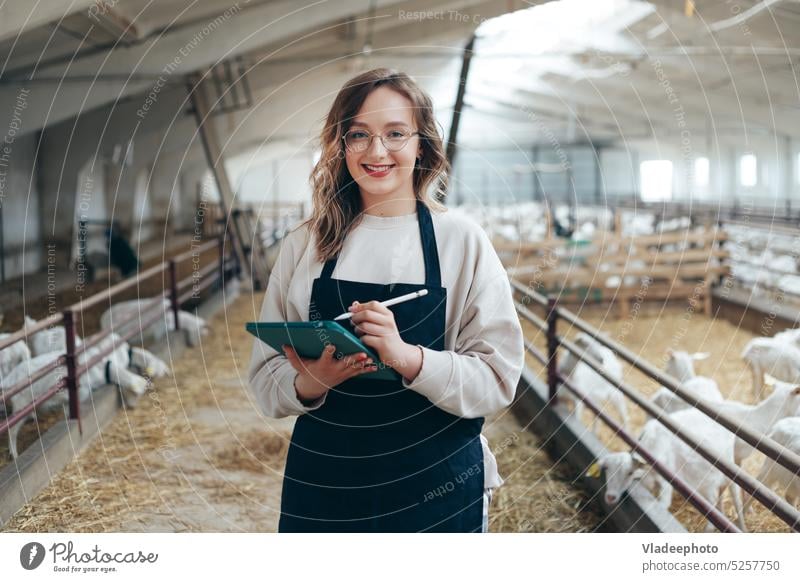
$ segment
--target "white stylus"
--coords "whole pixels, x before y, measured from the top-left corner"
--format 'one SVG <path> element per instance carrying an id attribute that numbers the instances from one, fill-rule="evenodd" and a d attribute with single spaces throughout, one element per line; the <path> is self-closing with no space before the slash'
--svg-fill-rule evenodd
<path id="1" fill-rule="evenodd" d="M 419 291 L 399 296 L 379 303 L 387 307 L 418 298 L 427 295 L 428 290 L 424 289 Z M 334 321 L 344 320 L 352 317 L 353 313 L 351 312 L 346 312 L 334 318 Z"/>

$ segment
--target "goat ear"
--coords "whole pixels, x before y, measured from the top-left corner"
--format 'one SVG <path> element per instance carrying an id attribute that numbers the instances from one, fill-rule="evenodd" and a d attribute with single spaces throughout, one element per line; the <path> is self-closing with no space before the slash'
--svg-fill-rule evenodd
<path id="1" fill-rule="evenodd" d="M 698 352 L 692 354 L 692 359 L 698 361 L 707 359 L 710 355 L 710 353 L 706 352 Z"/>
<path id="2" fill-rule="evenodd" d="M 777 379 L 773 376 L 769 374 L 765 373 L 764 376 L 764 384 L 771 387 L 775 385 L 777 381 Z"/>

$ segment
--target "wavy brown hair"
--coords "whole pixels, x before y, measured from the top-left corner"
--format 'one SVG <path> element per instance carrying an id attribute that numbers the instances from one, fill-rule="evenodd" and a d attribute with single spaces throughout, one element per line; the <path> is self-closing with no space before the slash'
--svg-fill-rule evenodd
<path id="1" fill-rule="evenodd" d="M 385 86 L 403 95 L 411 101 L 419 134 L 422 156 L 416 163 L 413 175 L 413 186 L 416 198 L 433 211 L 446 211 L 442 203 L 446 191 L 448 165 L 441 138 L 437 130 L 431 98 L 406 74 L 392 69 L 376 68 L 352 78 L 341 88 L 330 109 L 320 138 L 321 156 L 313 169 L 310 179 L 313 192 L 312 199 L 313 210 L 310 218 L 304 222 L 316 236 L 316 247 L 318 259 L 323 262 L 338 254 L 348 233 L 361 221 L 362 205 L 358 186 L 347 169 L 342 139 L 369 94 L 378 87 Z M 437 182 L 433 196 L 430 192 L 433 183 Z"/>

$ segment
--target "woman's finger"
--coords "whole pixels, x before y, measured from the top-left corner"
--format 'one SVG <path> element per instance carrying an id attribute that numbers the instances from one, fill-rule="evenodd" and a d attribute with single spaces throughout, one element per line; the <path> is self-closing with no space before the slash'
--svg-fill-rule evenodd
<path id="1" fill-rule="evenodd" d="M 377 365 L 373 363 L 371 364 L 362 368 L 362 369 L 358 370 L 358 375 L 373 372 L 377 370 Z"/>
<path id="2" fill-rule="evenodd" d="M 389 308 L 383 305 L 378 301 L 373 300 L 363 304 L 359 304 L 359 311 L 364 310 L 373 310 L 377 312 L 385 314 L 390 312 Z"/>
<path id="3" fill-rule="evenodd" d="M 365 323 L 357 326 L 356 330 L 361 332 L 359 335 L 367 334 L 377 336 L 382 336 L 387 335 L 392 332 L 384 326 L 372 323 Z"/>
<path id="4" fill-rule="evenodd" d="M 364 364 L 362 363 L 370 358 L 363 352 L 358 353 L 349 355 L 342 359 L 342 365 L 345 367 L 357 367 Z"/>
<path id="5" fill-rule="evenodd" d="M 302 366 L 296 353 L 293 348 L 287 345 L 283 345 L 282 348 L 287 359 L 295 370 L 302 371 Z"/>
<path id="6" fill-rule="evenodd" d="M 332 344 L 328 344 L 323 351 L 323 353 L 320 358 L 329 361 L 335 360 L 336 346 Z"/>
<path id="7" fill-rule="evenodd" d="M 315 362 L 315 358 L 304 358 L 299 356 L 294 348 L 285 344 L 283 347 L 285 355 L 295 369 L 302 371 L 307 369 L 309 365 Z"/>
<path id="8" fill-rule="evenodd" d="M 377 369 L 376 365 L 373 361 L 373 363 L 356 366 L 349 367 L 344 371 L 345 379 L 349 378 L 373 371 Z"/>
<path id="9" fill-rule="evenodd" d="M 371 322 L 379 324 L 384 323 L 388 317 L 384 314 L 371 309 L 362 311 L 361 311 L 353 315 L 350 319 L 356 324 L 360 324 L 364 322 Z"/>

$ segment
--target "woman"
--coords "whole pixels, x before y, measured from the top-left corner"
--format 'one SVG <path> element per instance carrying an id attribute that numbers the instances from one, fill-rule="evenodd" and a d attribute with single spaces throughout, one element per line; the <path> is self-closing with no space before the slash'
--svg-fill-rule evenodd
<path id="1" fill-rule="evenodd" d="M 403 377 L 396 381 L 371 381 L 367 375 L 376 365 L 364 353 L 336 360 L 333 345 L 317 360 L 301 358 L 287 345 L 282 355 L 261 342 L 255 342 L 250 369 L 251 387 L 264 413 L 275 418 L 298 414 L 288 453 L 283 485 L 279 531 L 376 532 L 440 531 L 467 532 L 486 530 L 485 515 L 492 489 L 502 483 L 493 457 L 480 433 L 484 417 L 510 404 L 524 363 L 522 335 L 505 272 L 484 231 L 477 224 L 449 211 L 428 194 L 431 186 L 444 178 L 447 164 L 435 125 L 431 100 L 406 74 L 378 68 L 355 77 L 343 86 L 330 109 L 321 138 L 322 154 L 312 173 L 313 216 L 285 238 L 270 278 L 260 318 L 264 321 L 329 320 L 344 312 L 352 311 L 351 328 L 369 348 Z M 387 308 L 378 303 L 423 288 L 426 296 Z"/>

